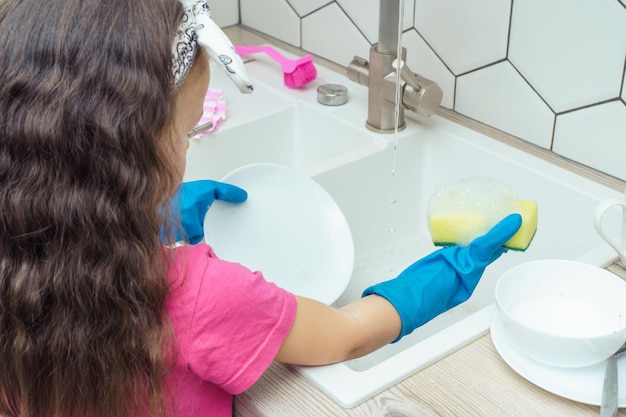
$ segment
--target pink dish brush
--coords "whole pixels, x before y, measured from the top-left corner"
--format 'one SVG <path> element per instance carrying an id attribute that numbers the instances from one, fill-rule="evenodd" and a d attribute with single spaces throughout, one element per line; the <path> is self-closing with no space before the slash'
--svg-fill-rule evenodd
<path id="1" fill-rule="evenodd" d="M 289 88 L 296 89 L 304 86 L 314 80 L 317 76 L 317 71 L 312 61 L 313 57 L 309 55 L 293 60 L 287 58 L 280 53 L 275 49 L 269 46 L 256 46 L 236 45 L 235 47 L 239 55 L 247 55 L 257 53 L 265 53 L 275 60 L 281 65 L 284 75 L 284 84 Z"/>

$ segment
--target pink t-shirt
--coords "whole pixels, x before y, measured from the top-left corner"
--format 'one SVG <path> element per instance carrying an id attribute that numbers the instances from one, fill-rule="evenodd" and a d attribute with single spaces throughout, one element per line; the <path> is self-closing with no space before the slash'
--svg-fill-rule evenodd
<path id="1" fill-rule="evenodd" d="M 170 378 L 172 411 L 177 417 L 232 416 L 233 395 L 242 392 L 251 386 L 270 365 L 293 323 L 297 307 L 294 295 L 266 281 L 260 272 L 252 272 L 241 265 L 220 260 L 207 244 L 175 248 L 174 262 L 169 272 L 169 278 L 172 288 L 166 307 L 175 333 L 177 353 L 176 363 Z"/>

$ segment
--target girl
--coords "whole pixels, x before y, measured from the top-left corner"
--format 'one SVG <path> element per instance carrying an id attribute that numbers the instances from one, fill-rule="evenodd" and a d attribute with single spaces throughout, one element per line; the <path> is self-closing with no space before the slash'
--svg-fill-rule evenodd
<path id="1" fill-rule="evenodd" d="M 155 0 L 0 0 L 0 377 L 0 416 L 36 417 L 225 416 L 232 415 L 232 396 L 253 384 L 273 360 L 306 365 L 327 364 L 363 355 L 397 339 L 470 296 L 485 267 L 504 252 L 501 246 L 520 228 L 520 216 L 512 215 L 466 247 L 445 248 L 417 261 L 395 279 L 366 289 L 362 299 L 339 309 L 296 296 L 264 280 L 262 274 L 218 259 L 207 244 L 188 245 L 173 249 L 160 243 L 181 220 L 171 205 L 184 171 L 187 134 L 198 122 L 210 78 L 208 55 L 221 63 L 245 92 L 250 88 L 240 62 L 208 16 L 208 7 L 201 1 Z M 183 226 L 196 223 L 214 197 L 236 202 L 245 199 L 245 191 L 208 181 L 197 194 L 189 196 L 195 215 L 183 210 Z"/>

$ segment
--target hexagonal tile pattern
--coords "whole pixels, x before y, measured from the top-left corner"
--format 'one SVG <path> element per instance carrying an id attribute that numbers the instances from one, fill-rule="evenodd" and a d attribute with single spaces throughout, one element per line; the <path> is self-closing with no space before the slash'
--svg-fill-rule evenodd
<path id="1" fill-rule="evenodd" d="M 626 52 L 626 10 L 617 0 L 579 0 L 574 3 L 570 0 L 525 0 L 514 2 L 509 54 L 509 59 L 553 109 L 557 113 L 618 97 L 624 69 L 624 56 Z"/>
<path id="2" fill-rule="evenodd" d="M 342 66 L 347 66 L 356 54 L 367 59 L 369 55 L 370 44 L 352 23 L 352 22 L 344 12 L 335 2 L 302 19 L 302 47 L 308 51 L 326 58 Z M 320 31 L 321 26 L 324 30 Z"/>
<path id="3" fill-rule="evenodd" d="M 299 16 L 303 17 L 328 4 L 332 2 L 332 0 L 287 0 L 289 4 L 291 4 Z"/>
<path id="4" fill-rule="evenodd" d="M 456 110 L 460 113 L 474 119 L 478 120 L 530 142 L 545 148 L 550 148 L 554 121 L 554 115 L 547 106 L 507 61 L 467 74 L 457 79 Z"/>
<path id="5" fill-rule="evenodd" d="M 626 180 L 615 155 L 626 153 L 622 145 L 626 120 L 626 0 L 405 0 L 403 45 L 407 48 L 407 63 L 412 70 L 438 83 L 444 92 L 443 106 L 525 140 Z M 378 41 L 379 0 L 208 0 L 214 8 L 214 17 L 224 26 L 232 24 L 239 3 L 242 24 L 345 66 L 357 55 L 368 58 L 370 45 Z"/>
<path id="6" fill-rule="evenodd" d="M 626 102 L 626 64 L 625 66 L 625 70 L 624 74 L 622 87 L 621 91 L 622 91 L 621 97 L 624 102 Z"/>
<path id="7" fill-rule="evenodd" d="M 269 35 L 295 46 L 301 46 L 300 39 L 300 18 L 289 4 L 284 0 L 240 0 L 241 18 L 242 24 Z"/>
<path id="8" fill-rule="evenodd" d="M 416 0 L 415 13 L 415 26 L 418 31 L 452 71 L 456 76 L 506 58 L 507 43 L 511 6 L 511 1 L 495 0 Z"/>
<path id="9" fill-rule="evenodd" d="M 620 100 L 611 102 L 575 111 L 558 116 L 556 123 L 553 150 L 557 153 L 580 162 L 626 181 L 626 118 L 626 106 Z"/>

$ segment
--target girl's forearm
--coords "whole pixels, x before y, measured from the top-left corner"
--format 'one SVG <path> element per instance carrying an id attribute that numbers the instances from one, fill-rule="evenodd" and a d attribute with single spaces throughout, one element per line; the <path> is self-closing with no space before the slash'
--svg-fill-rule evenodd
<path id="1" fill-rule="evenodd" d="M 275 359 L 281 362 L 303 365 L 322 365 L 359 357 L 370 353 L 396 339 L 401 329 L 400 317 L 394 307 L 384 298 L 374 295 L 365 297 L 338 309 L 326 305 L 317 301 L 297 296 L 298 309 L 295 321 Z"/>

